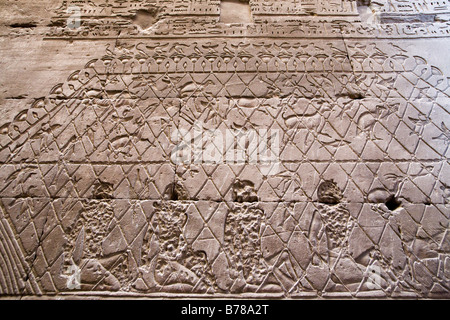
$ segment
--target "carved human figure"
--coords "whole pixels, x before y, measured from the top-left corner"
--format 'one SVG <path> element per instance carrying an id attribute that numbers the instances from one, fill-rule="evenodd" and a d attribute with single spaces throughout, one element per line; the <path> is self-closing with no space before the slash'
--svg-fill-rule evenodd
<path id="1" fill-rule="evenodd" d="M 79 273 L 79 279 L 80 283 L 72 283 L 68 280 L 67 289 L 96 290 L 127 290 L 128 283 L 130 276 L 129 263 L 128 259 L 129 252 L 125 250 L 117 252 L 107 253 L 104 252 L 104 241 L 111 231 L 111 225 L 114 215 L 114 211 L 111 203 L 112 191 L 112 185 L 101 181 L 94 186 L 93 199 L 86 200 L 84 204 L 85 208 L 78 220 L 68 234 L 68 241 L 65 251 L 65 271 L 70 274 L 75 270 Z M 73 276 L 68 276 L 65 272 L 63 276 L 73 281 Z"/>
<path id="2" fill-rule="evenodd" d="M 143 246 L 143 257 L 142 259 L 143 265 L 139 268 L 144 284 L 139 287 L 135 285 L 136 289 L 143 291 L 153 291 L 161 289 L 172 292 L 212 293 L 218 290 L 215 278 L 212 272 L 205 252 L 199 251 L 195 251 L 187 241 L 183 232 L 187 219 L 186 209 L 187 205 L 182 202 L 186 193 L 181 191 L 179 184 L 177 187 L 171 186 L 167 188 L 167 192 L 170 192 L 169 199 L 178 199 L 176 200 L 166 200 L 154 203 L 155 211 L 150 221 L 150 226 L 145 238 L 145 243 Z M 158 248 L 154 254 L 151 249 L 155 244 Z"/>

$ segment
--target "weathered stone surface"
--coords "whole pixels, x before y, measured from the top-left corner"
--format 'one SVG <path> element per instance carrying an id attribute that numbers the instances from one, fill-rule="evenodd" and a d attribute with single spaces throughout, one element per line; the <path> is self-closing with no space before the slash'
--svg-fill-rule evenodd
<path id="1" fill-rule="evenodd" d="M 162 297 L 180 296 L 255 297 L 385 297 L 450 298 L 450 245 L 449 241 L 450 171 L 449 155 L 450 135 L 450 67 L 445 54 L 450 48 L 450 1 L 256 0 L 164 0 L 20 1 L 4 0 L 0 5 L 0 109 L 0 297 L 98 295 Z"/>

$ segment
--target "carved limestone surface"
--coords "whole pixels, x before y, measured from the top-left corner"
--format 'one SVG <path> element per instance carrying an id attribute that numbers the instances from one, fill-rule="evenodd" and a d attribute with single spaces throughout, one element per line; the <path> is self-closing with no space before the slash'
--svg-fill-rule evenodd
<path id="1" fill-rule="evenodd" d="M 450 1 L 406 0 L 353 1 L 349 0 L 134 0 L 4 1 L 0 4 L 0 111 L 0 298 L 40 297 L 257 298 L 450 298 L 450 65 L 445 53 L 450 49 Z"/>

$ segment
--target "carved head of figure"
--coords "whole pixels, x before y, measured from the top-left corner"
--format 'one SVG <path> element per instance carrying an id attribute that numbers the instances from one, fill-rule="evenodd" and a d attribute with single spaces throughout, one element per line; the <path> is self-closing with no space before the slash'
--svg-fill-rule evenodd
<path id="1" fill-rule="evenodd" d="M 100 181 L 98 181 L 94 186 L 93 197 L 96 199 L 109 199 L 113 198 L 113 185 L 109 183 Z"/>
<path id="2" fill-rule="evenodd" d="M 337 185 L 333 180 L 326 180 L 320 184 L 317 193 L 319 202 L 327 204 L 336 204 L 340 202 L 342 200 L 343 196 L 342 192 Z"/>
<path id="3" fill-rule="evenodd" d="M 254 188 L 254 186 L 253 182 L 246 180 L 237 180 L 234 185 L 233 190 L 233 197 L 234 201 L 242 203 L 243 202 L 256 202 L 258 201 L 258 197 Z"/>

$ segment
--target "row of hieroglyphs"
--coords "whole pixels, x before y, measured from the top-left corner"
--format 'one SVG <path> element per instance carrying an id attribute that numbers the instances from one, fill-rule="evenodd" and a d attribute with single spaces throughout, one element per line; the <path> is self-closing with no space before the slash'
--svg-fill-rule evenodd
<path id="1" fill-rule="evenodd" d="M 357 1 L 344 1 L 326 2 L 316 1 L 295 3 L 290 1 L 275 2 L 271 1 L 249 1 L 253 23 L 234 21 L 234 23 L 220 23 L 220 1 L 181 1 L 177 2 L 167 1 L 113 2 L 100 2 L 66 1 L 55 10 L 50 25 L 43 32 L 47 38 L 67 38 L 90 37 L 95 38 L 114 37 L 177 37 L 181 36 L 210 37 L 224 36 L 231 37 L 241 37 L 245 36 L 258 37 L 272 36 L 281 37 L 359 37 L 363 38 L 418 37 L 444 37 L 449 35 L 447 14 L 449 9 L 438 1 L 429 3 L 430 11 L 427 15 L 422 14 L 419 18 L 408 15 L 403 19 L 398 14 L 404 12 L 389 3 L 375 2 L 369 6 L 358 6 Z M 369 19 L 359 17 L 358 8 Z"/>
<path id="2" fill-rule="evenodd" d="M 448 0 L 434 1 L 414 0 L 410 1 L 388 0 L 384 0 L 380 1 L 371 1 L 376 3 L 381 6 L 381 12 L 404 13 L 440 13 L 442 12 L 447 13 L 449 9 L 450 3 Z"/>
<path id="3" fill-rule="evenodd" d="M 378 6 L 382 12 L 389 13 L 437 13 L 449 11 L 449 0 L 443 0 L 439 1 L 419 0 L 402 1 L 392 0 L 366 1 L 353 1 L 333 0 L 329 1 L 319 0 L 303 0 L 291 1 L 283 0 L 279 1 L 265 0 L 251 0 L 247 1 L 243 0 L 242 2 L 247 2 L 255 15 L 273 15 L 313 13 L 318 14 L 327 14 L 332 15 L 338 13 L 356 14 L 358 6 L 371 5 Z M 163 13 L 178 15 L 220 15 L 220 1 L 216 0 L 183 0 L 173 1 L 161 0 L 121 1 L 78 1 L 64 1 L 61 6 L 57 8 L 55 12 L 61 15 L 67 14 L 66 9 L 71 6 L 76 5 L 80 7 L 84 15 L 91 15 L 128 14 L 127 10 L 132 10 L 145 9 L 151 6 L 158 6 Z"/>

